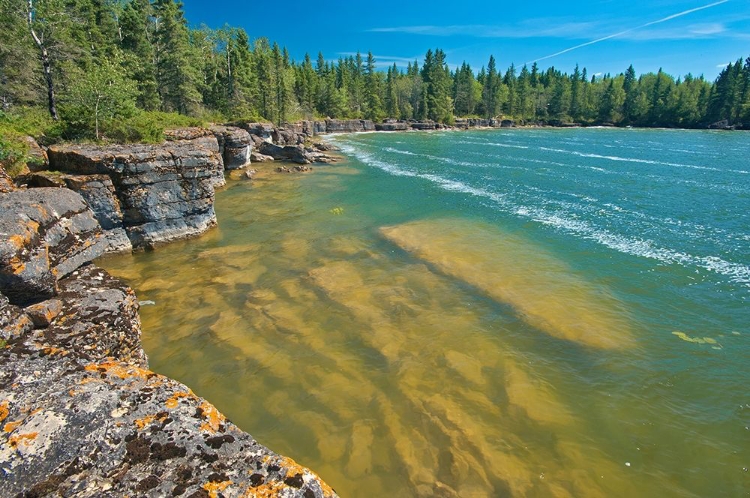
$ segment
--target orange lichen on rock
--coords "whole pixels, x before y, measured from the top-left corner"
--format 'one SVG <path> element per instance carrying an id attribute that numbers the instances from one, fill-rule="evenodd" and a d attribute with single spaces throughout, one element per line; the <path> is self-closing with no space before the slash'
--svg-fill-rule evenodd
<path id="1" fill-rule="evenodd" d="M 303 474 L 307 473 L 312 474 L 319 482 L 324 495 L 329 496 L 335 496 L 336 494 L 334 490 L 329 486 L 316 474 L 309 469 L 301 466 L 292 459 L 288 457 L 281 456 L 278 460 L 280 465 L 284 468 L 288 469 L 287 475 Z"/>
<path id="2" fill-rule="evenodd" d="M 7 400 L 3 400 L 0 404 L 0 422 L 4 421 L 7 418 L 9 414 L 9 403 Z"/>
<path id="3" fill-rule="evenodd" d="M 207 483 L 202 486 L 203 489 L 208 492 L 210 498 L 217 498 L 220 494 L 222 492 L 231 485 L 234 483 L 229 480 L 221 482 L 211 482 Z"/>
<path id="4" fill-rule="evenodd" d="M 201 430 L 213 433 L 219 430 L 220 427 L 227 419 L 211 404 L 205 401 L 203 401 L 199 408 L 202 412 L 203 416 L 206 420 L 201 426 Z"/>
<path id="5" fill-rule="evenodd" d="M 153 373 L 149 370 L 111 360 L 96 364 L 90 364 L 85 367 L 86 371 L 105 373 L 108 375 L 118 377 L 123 380 L 135 377 L 146 379 Z"/>
<path id="6" fill-rule="evenodd" d="M 274 498 L 280 495 L 282 490 L 289 487 L 281 481 L 275 481 L 275 480 L 260 485 L 256 487 L 248 489 L 242 498 Z"/>
<path id="7" fill-rule="evenodd" d="M 194 396 L 191 392 L 175 392 L 165 403 L 166 407 L 172 409 L 176 408 L 179 403 L 179 399 Z"/>
<path id="8" fill-rule="evenodd" d="M 4 432 L 9 433 L 13 432 L 18 426 L 22 424 L 22 420 L 18 420 L 20 421 L 9 422 L 4 425 L 3 430 Z"/>
<path id="9" fill-rule="evenodd" d="M 141 430 L 148 426 L 150 424 L 155 421 L 163 422 L 167 417 L 167 413 L 161 413 L 154 415 L 148 415 L 140 419 L 134 420 L 134 424 Z"/>
<path id="10" fill-rule="evenodd" d="M 31 441 L 35 440 L 38 435 L 37 431 L 32 433 L 20 434 L 16 436 L 11 436 L 8 443 L 12 448 L 16 448 L 20 445 L 28 445 Z"/>

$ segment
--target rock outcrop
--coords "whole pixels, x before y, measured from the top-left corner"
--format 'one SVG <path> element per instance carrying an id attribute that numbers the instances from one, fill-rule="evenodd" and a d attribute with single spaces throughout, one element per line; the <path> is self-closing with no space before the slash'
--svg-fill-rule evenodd
<path id="1" fill-rule="evenodd" d="M 349 133 L 370 131 L 374 131 L 376 130 L 374 122 L 370 120 L 349 120 L 327 119 L 325 122 L 326 129 L 325 133 Z"/>
<path id="2" fill-rule="evenodd" d="M 410 127 L 408 123 L 404 121 L 388 120 L 382 123 L 376 123 L 375 126 L 376 131 L 406 131 L 410 129 Z"/>
<path id="3" fill-rule="evenodd" d="M 58 281 L 86 262 L 103 254 L 105 247 L 99 225 L 81 196 L 67 189 L 53 188 L 21 190 L 0 194 L 0 291 L 14 304 L 26 304 L 54 296 L 57 292 Z"/>
<path id="4" fill-rule="evenodd" d="M 207 496 L 252 496 L 327 497 L 336 495 L 317 475 L 287 458 L 277 455 L 234 426 L 209 402 L 194 395 L 187 386 L 148 370 L 147 358 L 142 348 L 138 302 L 132 289 L 89 262 L 99 252 L 85 250 L 99 245 L 98 225 L 87 209 L 82 217 L 83 198 L 66 188 L 41 188 L 0 194 L 0 229 L 5 240 L 0 250 L 0 275 L 24 274 L 19 282 L 3 280 L 0 299 L 0 430 L 0 496 Z M 48 269 L 43 272 L 40 255 L 45 255 Z"/>
<path id="5" fill-rule="evenodd" d="M 217 139 L 220 153 L 222 157 L 225 170 L 232 170 L 245 168 L 250 164 L 253 145 L 253 141 L 249 133 L 245 130 L 241 128 L 228 126 L 212 126 L 211 130 Z"/>
<path id="6" fill-rule="evenodd" d="M 213 205 L 215 188 L 224 185 L 223 166 L 216 137 L 209 130 L 195 129 L 181 129 L 178 138 L 189 137 L 185 140 L 176 140 L 160 145 L 73 146 L 51 146 L 48 152 L 52 169 L 79 175 L 104 175 L 111 181 L 122 213 L 122 225 L 134 248 L 151 248 L 159 244 L 200 234 L 217 223 Z M 92 205 L 100 218 L 108 215 L 103 211 L 97 211 L 96 205 Z M 109 185 L 104 179 L 100 191 L 109 190 Z"/>

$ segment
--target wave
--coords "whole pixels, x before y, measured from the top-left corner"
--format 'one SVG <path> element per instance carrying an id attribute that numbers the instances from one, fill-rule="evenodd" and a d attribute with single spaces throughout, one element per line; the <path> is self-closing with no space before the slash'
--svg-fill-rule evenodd
<path id="1" fill-rule="evenodd" d="M 626 162 L 675 167 L 718 172 L 728 172 L 740 174 L 750 174 L 750 171 L 744 170 L 725 170 L 718 168 L 711 167 L 659 161 L 645 159 L 631 158 L 616 156 L 608 156 L 597 154 L 580 152 L 554 148 L 540 147 L 540 150 L 569 154 L 581 157 L 601 159 L 620 162 Z"/>
<path id="2" fill-rule="evenodd" d="M 418 178 L 428 181 L 446 191 L 466 194 L 490 201 L 499 209 L 569 233 L 625 254 L 656 260 L 664 264 L 678 264 L 685 267 L 698 267 L 726 277 L 732 281 L 750 287 L 750 266 L 725 260 L 717 256 L 699 256 L 660 246 L 652 240 L 621 235 L 574 217 L 567 212 L 553 211 L 540 207 L 521 204 L 509 200 L 507 194 L 501 194 L 481 187 L 477 187 L 439 175 L 422 173 L 402 168 L 397 165 L 376 159 L 373 155 L 348 145 L 342 145 L 342 150 L 370 166 L 375 167 L 395 176 L 402 176 Z M 611 205 L 614 211 L 618 211 L 617 206 Z M 553 204 L 565 204 L 557 201 Z"/>

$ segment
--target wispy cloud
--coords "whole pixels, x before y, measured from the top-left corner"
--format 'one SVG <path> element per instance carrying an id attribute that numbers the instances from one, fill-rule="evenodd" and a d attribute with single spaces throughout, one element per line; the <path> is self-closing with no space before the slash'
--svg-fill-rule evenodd
<path id="1" fill-rule="evenodd" d="M 666 22 L 700 11 L 721 5 L 731 0 L 720 0 L 720 1 L 699 7 L 676 13 L 658 20 L 653 21 L 606 36 L 595 39 L 557 52 L 546 56 L 541 57 L 527 63 L 528 64 L 548 59 L 588 46 L 618 37 L 622 37 L 635 31 Z"/>
<path id="2" fill-rule="evenodd" d="M 656 29 L 641 31 L 635 31 L 620 38 L 637 41 L 666 40 L 675 40 L 706 39 L 729 34 L 728 28 L 722 23 L 705 23 L 703 24 L 697 24 L 681 27 Z"/>
<path id="3" fill-rule="evenodd" d="M 445 26 L 433 25 L 421 25 L 373 28 L 366 31 L 378 33 L 396 33 L 446 37 L 453 36 L 467 36 L 481 38 L 523 38 L 546 37 L 581 39 L 583 33 L 589 33 L 593 30 L 599 28 L 599 22 L 587 22 L 571 21 L 564 19 L 528 19 L 517 25 L 485 25 L 481 24 L 463 25 L 449 25 Z"/>

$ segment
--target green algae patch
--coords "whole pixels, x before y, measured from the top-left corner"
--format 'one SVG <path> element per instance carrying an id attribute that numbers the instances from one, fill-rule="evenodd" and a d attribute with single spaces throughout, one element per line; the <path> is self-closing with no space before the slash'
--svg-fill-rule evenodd
<path id="1" fill-rule="evenodd" d="M 686 333 L 679 331 L 673 331 L 672 334 L 684 341 L 691 343 L 705 345 L 709 345 L 713 346 L 713 349 L 722 349 L 721 345 L 714 339 L 709 337 L 689 337 Z"/>
<path id="2" fill-rule="evenodd" d="M 533 243 L 518 236 L 500 233 L 493 226 L 461 220 L 441 219 L 412 222 L 398 226 L 381 228 L 381 233 L 387 240 L 448 276 L 467 283 L 500 303 L 511 306 L 524 321 L 548 335 L 598 349 L 623 349 L 632 346 L 634 341 L 627 313 L 607 289 L 587 281 L 554 256 L 547 253 Z"/>

